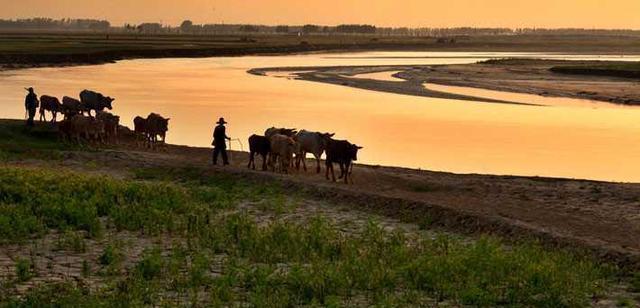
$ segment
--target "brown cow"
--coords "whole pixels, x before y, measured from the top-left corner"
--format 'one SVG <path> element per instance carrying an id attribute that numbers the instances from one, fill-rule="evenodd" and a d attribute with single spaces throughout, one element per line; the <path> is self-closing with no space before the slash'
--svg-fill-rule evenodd
<path id="1" fill-rule="evenodd" d="M 101 120 L 104 124 L 105 134 L 105 138 L 111 142 L 117 143 L 118 139 L 118 129 L 119 125 L 120 117 L 112 114 L 108 112 L 100 111 L 96 113 L 96 119 Z"/>
<path id="2" fill-rule="evenodd" d="M 74 140 L 78 143 L 81 143 L 83 139 L 89 142 L 104 142 L 104 133 L 105 133 L 103 121 L 82 115 L 76 115 L 64 120 L 59 127 L 60 132 L 70 141 Z"/>
<path id="3" fill-rule="evenodd" d="M 273 136 L 277 134 L 285 135 L 285 136 L 289 137 L 293 137 L 296 135 L 297 131 L 294 127 L 293 129 L 281 128 L 272 127 L 268 129 L 264 132 L 266 133 L 263 135 L 269 139 Z"/>
<path id="4" fill-rule="evenodd" d="M 78 100 L 67 96 L 64 96 L 62 102 L 61 111 L 64 115 L 65 120 L 66 119 L 75 115 L 80 115 L 83 111 L 82 103 Z"/>
<path id="5" fill-rule="evenodd" d="M 272 168 L 272 171 L 276 172 L 276 163 L 279 162 L 280 169 L 279 171 L 283 173 L 288 173 L 288 169 L 292 161 L 292 157 L 296 147 L 296 142 L 290 137 L 280 134 L 275 134 L 269 139 L 270 143 L 270 164 Z"/>
<path id="6" fill-rule="evenodd" d="M 40 110 L 39 108 L 40 121 L 46 121 L 46 117 L 45 112 L 48 111 L 52 113 L 52 123 L 55 123 L 57 118 L 57 114 L 61 109 L 61 104 L 58 98 L 46 95 L 42 95 L 40 98 Z"/>

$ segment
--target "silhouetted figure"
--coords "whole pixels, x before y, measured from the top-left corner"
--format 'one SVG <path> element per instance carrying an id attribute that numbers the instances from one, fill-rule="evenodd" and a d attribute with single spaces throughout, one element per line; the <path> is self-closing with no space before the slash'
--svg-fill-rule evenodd
<path id="1" fill-rule="evenodd" d="M 212 161 L 213 165 L 217 165 L 218 155 L 222 154 L 223 165 L 229 165 L 227 153 L 226 148 L 226 140 L 232 140 L 226 134 L 226 128 L 224 125 L 228 123 L 221 117 L 217 123 L 218 124 L 215 128 L 213 134 L 213 141 L 212 145 L 214 146 L 213 153 Z"/>
<path id="2" fill-rule="evenodd" d="M 27 113 L 28 117 L 27 122 L 27 126 L 32 127 L 34 126 L 34 118 L 39 104 L 37 96 L 34 91 L 35 90 L 31 87 L 27 89 L 25 89 L 29 92 L 27 95 L 25 99 L 25 109 Z"/>

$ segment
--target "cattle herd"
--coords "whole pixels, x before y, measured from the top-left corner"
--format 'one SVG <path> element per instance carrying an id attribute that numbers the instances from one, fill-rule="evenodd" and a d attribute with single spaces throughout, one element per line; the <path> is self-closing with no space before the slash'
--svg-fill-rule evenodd
<path id="1" fill-rule="evenodd" d="M 98 142 L 117 142 L 117 137 L 120 118 L 103 110 L 107 109 L 111 110 L 114 99 L 93 91 L 88 90 L 84 90 L 79 94 L 80 100 L 68 96 L 64 96 L 61 103 L 56 97 L 45 95 L 40 96 L 40 107 L 39 111 L 40 121 L 46 121 L 46 111 L 52 114 L 51 122 L 56 123 L 59 112 L 65 118 L 58 124 L 58 128 L 61 139 L 80 143 L 81 141 Z M 92 110 L 96 116 L 91 115 Z"/>
<path id="2" fill-rule="evenodd" d="M 308 152 L 315 157 L 317 174 L 321 172 L 321 156 L 326 153 L 325 166 L 326 164 L 325 177 L 336 181 L 333 165 L 337 162 L 341 172 L 339 176 L 346 183 L 352 182 L 353 161 L 357 161 L 357 151 L 363 148 L 344 140 L 333 140 L 334 134 L 273 127 L 266 130 L 263 136 L 253 135 L 249 137 L 250 150 L 248 168 L 255 168 L 255 157 L 259 154 L 262 158 L 262 170 L 270 169 L 274 172 L 288 173 L 293 168 L 299 170 L 301 166 L 306 171 L 306 156 Z M 73 142 L 118 143 L 119 130 L 127 129 L 120 126 L 120 117 L 103 110 L 112 110 L 113 98 L 88 90 L 84 90 L 79 94 L 80 100 L 67 96 L 63 97 L 62 104 L 56 97 L 45 95 L 40 96 L 40 121 L 46 121 L 46 112 L 50 112 L 52 116 L 51 122 L 55 123 L 59 113 L 65 117 L 58 125 L 58 130 L 62 140 Z M 138 116 L 134 118 L 134 133 L 137 146 L 153 147 L 158 143 L 164 143 L 168 129 L 169 118 L 164 118 L 156 113 L 151 113 L 145 118 Z"/>
<path id="3" fill-rule="evenodd" d="M 90 90 L 84 90 L 79 95 L 80 99 L 64 96 L 61 103 L 57 97 L 46 95 L 40 96 L 39 121 L 46 121 L 47 112 L 51 113 L 51 122 L 56 123 L 59 114 L 63 115 L 64 119 L 58 123 L 58 129 L 61 140 L 80 143 L 84 142 L 103 143 L 118 143 L 119 131 L 124 130 L 120 125 L 120 117 L 104 110 L 113 110 L 112 104 L 115 99 Z M 147 118 L 138 117 L 134 118 L 136 140 L 148 147 L 152 147 L 159 142 L 158 135 L 162 138 L 161 142 L 165 141 L 169 120 L 155 113 L 151 113 Z"/>
<path id="4" fill-rule="evenodd" d="M 344 140 L 336 140 L 332 138 L 336 134 L 330 133 L 311 132 L 311 131 L 272 127 L 266 130 L 263 136 L 253 135 L 249 137 L 249 144 L 250 150 L 248 168 L 255 168 L 255 157 L 259 154 L 262 158 L 262 169 L 267 170 L 269 165 L 272 171 L 278 171 L 286 174 L 292 166 L 299 170 L 301 165 L 307 171 L 306 160 L 307 153 L 311 153 L 316 161 L 316 172 L 321 173 L 321 166 L 320 162 L 322 154 L 326 154 L 325 164 L 326 164 L 325 176 L 328 180 L 331 173 L 331 180 L 336 181 L 333 165 L 338 163 L 341 173 L 339 177 L 346 183 L 352 182 L 353 161 L 357 161 L 357 151 L 363 148 Z"/>

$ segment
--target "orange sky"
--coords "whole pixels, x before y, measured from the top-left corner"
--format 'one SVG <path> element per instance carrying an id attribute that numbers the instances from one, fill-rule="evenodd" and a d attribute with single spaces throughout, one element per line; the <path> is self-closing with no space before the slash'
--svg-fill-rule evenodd
<path id="1" fill-rule="evenodd" d="M 166 24 L 178 24 L 187 17 L 197 23 L 219 23 L 306 24 L 370 23 L 382 26 L 410 26 L 441 27 L 462 26 L 553 27 L 616 28 L 640 29 L 640 0 L 431 0 L 224 0 L 0 0 L 0 18 L 13 18 L 38 16 L 57 17 L 86 17 L 107 19 L 118 25 L 128 22 L 136 23 L 144 21 L 162 22 Z"/>

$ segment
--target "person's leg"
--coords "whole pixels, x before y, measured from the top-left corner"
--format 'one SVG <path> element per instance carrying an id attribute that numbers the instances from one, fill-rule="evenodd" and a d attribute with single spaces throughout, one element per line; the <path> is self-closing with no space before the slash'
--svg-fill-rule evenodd
<path id="1" fill-rule="evenodd" d="M 30 109 L 29 111 L 28 109 L 27 114 L 27 126 L 33 126 L 34 115 L 33 114 Z"/>
<path id="2" fill-rule="evenodd" d="M 221 148 L 221 152 L 223 161 L 223 165 L 229 165 L 228 156 L 226 149 L 227 148 L 223 148 L 222 150 Z"/>
<path id="3" fill-rule="evenodd" d="M 213 155 L 212 160 L 213 165 L 217 165 L 217 161 L 219 153 L 219 147 L 214 147 L 213 151 Z"/>

